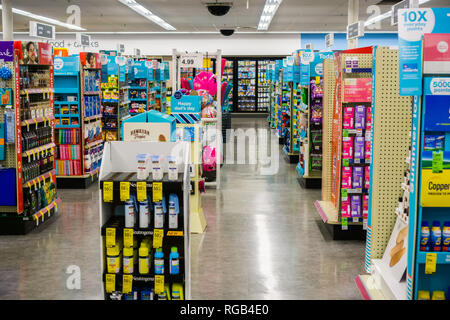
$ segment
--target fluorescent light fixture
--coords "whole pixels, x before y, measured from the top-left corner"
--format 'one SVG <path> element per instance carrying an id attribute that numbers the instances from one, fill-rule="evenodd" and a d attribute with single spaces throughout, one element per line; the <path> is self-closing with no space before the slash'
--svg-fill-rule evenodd
<path id="1" fill-rule="evenodd" d="M 134 0 L 117 0 L 131 9 L 143 16 L 149 20 L 157 24 L 167 30 L 171 31 L 175 31 L 177 29 L 176 28 L 172 26 L 156 15 L 154 14 L 146 8 L 139 4 Z"/>
<path id="2" fill-rule="evenodd" d="M 33 19 L 38 20 L 63 27 L 74 30 L 81 31 L 87 30 L 81 27 L 71 24 L 65 23 L 55 19 L 42 16 L 38 15 L 22 10 L 14 8 L 11 9 L 13 13 L 28 17 Z M 2 5 L 0 5 L 0 10 L 2 10 Z"/>
<path id="3" fill-rule="evenodd" d="M 365 28 L 366 27 L 370 25 L 383 20 L 391 17 L 392 15 L 392 10 L 389 11 L 383 14 L 377 16 L 368 20 L 364 23 Z M 422 5 L 432 0 L 419 0 L 419 5 Z"/>
<path id="4" fill-rule="evenodd" d="M 266 2 L 262 13 L 260 19 L 258 27 L 258 30 L 263 31 L 268 30 L 270 24 L 272 19 L 274 16 L 279 6 L 283 0 L 266 0 Z"/>

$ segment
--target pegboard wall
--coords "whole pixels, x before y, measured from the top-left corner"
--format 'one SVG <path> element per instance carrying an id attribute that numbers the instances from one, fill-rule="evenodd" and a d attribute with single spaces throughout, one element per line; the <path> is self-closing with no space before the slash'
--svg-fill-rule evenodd
<path id="1" fill-rule="evenodd" d="M 371 205 L 369 212 L 370 216 L 368 237 L 366 247 L 366 271 L 370 272 L 371 260 L 382 258 L 397 217 L 395 210 L 398 205 L 398 200 L 405 171 L 408 165 L 405 160 L 408 155 L 411 142 L 410 134 L 412 123 L 412 97 L 399 96 L 398 57 L 398 50 L 385 47 L 378 47 L 376 53 L 375 86 L 375 98 L 373 112 L 373 149 L 372 156 Z"/>
<path id="2" fill-rule="evenodd" d="M 334 97 L 336 79 L 335 72 L 335 66 L 334 59 L 324 59 L 323 66 L 323 85 L 324 89 L 323 104 L 323 120 L 322 127 L 323 132 L 322 159 L 322 201 L 331 201 L 332 179 L 332 141 L 333 125 L 332 127 L 333 119 Z"/>
<path id="3" fill-rule="evenodd" d="M 0 161 L 0 165 L 5 168 L 16 168 L 16 159 L 15 144 L 5 144 L 5 160 Z M 15 111 L 15 101 L 16 97 L 14 96 L 15 90 L 14 91 L 15 85 L 15 81 L 14 62 L 3 62 L 0 66 L 7 65 L 12 72 L 12 78 L 7 81 L 3 81 L 5 88 L 11 88 L 13 95 L 11 100 L 12 106 L 12 110 Z M 5 116 L 4 118 L 6 106 L 0 106 L 0 123 L 5 123 Z"/>

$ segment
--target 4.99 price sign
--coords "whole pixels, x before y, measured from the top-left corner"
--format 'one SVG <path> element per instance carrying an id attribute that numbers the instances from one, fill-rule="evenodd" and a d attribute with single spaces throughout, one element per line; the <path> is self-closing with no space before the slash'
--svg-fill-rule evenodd
<path id="1" fill-rule="evenodd" d="M 185 68 L 202 68 L 203 66 L 203 55 L 200 53 L 193 53 L 189 54 L 185 54 L 181 55 L 179 61 L 180 67 Z"/>

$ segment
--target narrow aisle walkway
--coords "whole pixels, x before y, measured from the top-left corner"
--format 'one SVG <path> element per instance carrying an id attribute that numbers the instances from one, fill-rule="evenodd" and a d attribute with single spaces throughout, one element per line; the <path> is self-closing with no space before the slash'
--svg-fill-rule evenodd
<path id="1" fill-rule="evenodd" d="M 302 189 L 297 181 L 296 165 L 288 163 L 283 157 L 280 149 L 279 170 L 278 174 L 270 176 L 259 175 L 256 165 L 224 165 L 222 187 L 219 192 L 209 188 L 202 201 L 208 225 L 206 234 L 192 236 L 192 298 L 197 299 L 361 299 L 360 294 L 353 281 L 354 277 L 363 271 L 364 241 L 332 241 L 314 207 L 314 201 L 320 198 L 320 190 Z M 258 119 L 232 118 L 233 128 L 268 128 L 266 119 Z"/>

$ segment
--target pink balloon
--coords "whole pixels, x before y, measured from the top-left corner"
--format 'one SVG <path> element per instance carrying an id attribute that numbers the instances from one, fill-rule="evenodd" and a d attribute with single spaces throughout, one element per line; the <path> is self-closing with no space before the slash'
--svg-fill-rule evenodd
<path id="1" fill-rule="evenodd" d="M 195 90 L 199 90 L 202 89 L 207 90 L 213 97 L 217 92 L 217 88 L 216 77 L 213 73 L 209 72 L 208 73 L 203 71 L 202 70 L 194 79 L 194 86 Z"/>

